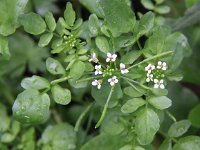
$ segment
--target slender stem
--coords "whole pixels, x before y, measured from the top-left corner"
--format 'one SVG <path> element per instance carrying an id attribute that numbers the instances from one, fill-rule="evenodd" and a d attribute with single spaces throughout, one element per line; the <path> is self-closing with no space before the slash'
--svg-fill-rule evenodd
<path id="1" fill-rule="evenodd" d="M 83 120 L 86 115 L 87 115 L 93 104 L 92 102 L 91 104 L 89 104 L 86 108 L 81 114 L 78 119 L 75 125 L 75 129 L 74 127 L 75 132 L 79 132 L 78 131 Z"/>
<path id="2" fill-rule="evenodd" d="M 173 51 L 167 51 L 169 52 L 165 52 L 151 57 L 143 60 L 143 61 L 140 62 L 131 66 L 128 68 L 126 69 L 131 69 L 137 66 L 147 62 L 154 59 L 168 55 L 169 55 L 173 53 Z"/>
<path id="3" fill-rule="evenodd" d="M 102 76 L 96 76 L 94 77 L 90 77 L 78 80 L 78 81 L 75 82 L 78 83 L 91 80 L 94 79 L 96 79 Z"/>
<path id="4" fill-rule="evenodd" d="M 169 138 L 167 134 L 160 130 L 157 132 L 160 134 L 165 138 Z M 179 141 L 174 138 L 170 138 L 174 143 L 179 143 L 177 142 Z"/>
<path id="5" fill-rule="evenodd" d="M 150 90 L 151 88 L 147 87 L 147 86 L 142 85 L 142 84 L 136 81 L 131 79 L 123 76 L 120 77 L 127 81 L 127 82 L 129 81 L 131 81 L 132 83 L 136 84 L 142 87 L 143 88 L 148 90 Z M 128 80 L 128 81 L 127 80 Z"/>
<path id="6" fill-rule="evenodd" d="M 177 121 L 175 117 L 168 111 L 165 111 L 167 115 L 171 118 L 173 122 L 176 122 Z"/>
<path id="7" fill-rule="evenodd" d="M 129 85 L 137 91 L 141 93 L 144 93 L 142 92 L 131 83 L 130 81 L 126 80 L 125 80 Z"/>
<path id="8" fill-rule="evenodd" d="M 66 81 L 67 80 L 71 77 L 67 76 L 65 77 L 51 81 L 51 85 L 55 84 Z"/>
<path id="9" fill-rule="evenodd" d="M 101 116 L 95 127 L 96 128 L 98 128 L 101 124 L 105 117 L 108 107 L 109 102 L 111 98 L 112 94 L 114 90 L 114 85 L 111 89 L 108 97 L 105 105 L 104 104 L 104 108 Z"/>
<path id="10" fill-rule="evenodd" d="M 139 40 L 138 38 L 137 42 L 139 49 L 142 50 L 142 47 L 139 41 Z"/>

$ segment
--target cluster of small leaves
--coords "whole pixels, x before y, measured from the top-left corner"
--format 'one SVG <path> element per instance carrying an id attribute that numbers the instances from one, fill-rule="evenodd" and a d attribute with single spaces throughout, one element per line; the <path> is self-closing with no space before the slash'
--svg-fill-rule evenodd
<path id="1" fill-rule="evenodd" d="M 145 67 L 151 64 L 156 65 L 159 61 L 167 63 L 167 69 L 163 72 L 165 79 L 165 87 L 168 81 L 179 81 L 183 78 L 178 72 L 179 67 L 184 57 L 189 56 L 190 50 L 186 37 L 182 34 L 177 32 L 172 33 L 169 27 L 164 26 L 160 26 L 155 23 L 155 13 L 149 12 L 143 15 L 137 20 L 128 2 L 117 0 L 110 1 L 106 0 L 93 1 L 89 0 L 81 0 L 82 4 L 87 6 L 91 13 L 88 21 L 83 21 L 79 18 L 77 19 L 71 3 L 67 3 L 64 16 L 59 18 L 57 23 L 51 12 L 47 12 L 43 18 L 39 15 L 33 12 L 24 14 L 19 17 L 19 23 L 23 26 L 25 31 L 34 35 L 40 35 L 39 44 L 40 47 L 51 46 L 52 57 L 46 58 L 46 66 L 47 70 L 55 79 L 51 81 L 43 77 L 35 75 L 23 79 L 21 85 L 25 90 L 17 96 L 12 109 L 15 119 L 25 124 L 37 124 L 46 122 L 50 115 L 50 96 L 57 104 L 66 105 L 71 103 L 73 87 L 77 90 L 81 88 L 89 92 L 94 99 L 97 106 L 97 112 L 101 113 L 100 120 L 97 116 L 93 121 L 97 122 L 96 127 L 100 127 L 101 134 L 84 145 L 80 150 L 101 149 L 110 150 L 118 149 L 122 150 L 143 149 L 151 149 L 151 144 L 155 136 L 159 131 L 163 119 L 163 115 L 166 114 L 175 122 L 171 126 L 168 132 L 167 138 L 163 143 L 160 149 L 172 149 L 172 144 L 174 150 L 187 149 L 191 144 L 196 150 L 200 147 L 199 142 L 199 137 L 194 136 L 190 136 L 179 139 L 178 143 L 176 138 L 180 137 L 187 131 L 191 124 L 188 120 L 177 121 L 166 109 L 172 105 L 172 100 L 167 97 L 168 91 L 162 86 L 155 88 L 155 85 L 146 82 L 147 76 Z M 37 145 L 42 149 L 67 149 L 72 150 L 76 148 L 76 131 L 78 131 L 81 124 L 92 107 L 94 109 L 95 105 L 90 104 L 79 117 L 75 126 L 75 131 L 71 125 L 64 123 L 53 126 L 48 126 L 43 133 Z M 102 69 L 89 62 L 89 54 L 95 54 L 98 56 L 98 64 L 105 68 L 101 74 L 102 80 L 106 79 L 109 82 L 102 82 L 101 88 L 91 87 L 92 81 L 100 77 L 95 75 L 94 69 Z M 106 57 L 112 56 L 111 54 L 115 55 L 118 59 L 109 64 L 105 63 Z M 162 2 L 157 0 L 155 8 L 150 10 L 158 11 L 161 15 L 160 6 Z M 119 67 L 121 63 L 127 68 L 126 74 L 120 74 Z M 30 144 L 26 140 L 26 134 L 22 140 L 25 145 L 19 145 L 19 148 L 28 146 Z M 114 74 L 117 82 L 110 84 Z M 144 37 L 146 39 L 141 46 L 140 40 Z M 33 129 L 30 129 L 30 138 L 34 133 Z M 141 1 L 150 4 L 151 1 Z M 61 81 L 66 84 L 61 86 Z M 3 43 L 7 44 L 3 38 Z M 113 70 L 118 73 L 112 73 Z"/>

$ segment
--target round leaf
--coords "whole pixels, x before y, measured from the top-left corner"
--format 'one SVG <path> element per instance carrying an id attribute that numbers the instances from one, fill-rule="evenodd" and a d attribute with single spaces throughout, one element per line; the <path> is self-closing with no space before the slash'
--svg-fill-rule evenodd
<path id="1" fill-rule="evenodd" d="M 196 106 L 190 111 L 189 116 L 190 117 L 188 117 L 194 127 L 200 128 L 200 118 L 199 120 L 200 112 L 200 104 L 199 104 Z"/>
<path id="2" fill-rule="evenodd" d="M 173 150 L 199 150 L 200 148 L 200 137 L 196 136 L 186 136 L 188 137 L 181 138 L 178 142 L 173 148 Z"/>
<path id="3" fill-rule="evenodd" d="M 52 13 L 51 12 L 47 12 L 45 15 L 45 20 L 47 25 L 49 29 L 49 30 L 53 32 L 55 30 L 56 26 L 56 22 L 54 18 Z"/>
<path id="4" fill-rule="evenodd" d="M 135 98 L 130 100 L 129 100 L 122 106 L 121 111 L 124 113 L 132 113 L 136 111 L 137 109 L 145 104 L 145 101 L 141 98 Z"/>
<path id="5" fill-rule="evenodd" d="M 138 137 L 138 140 L 141 145 L 145 145 L 149 144 L 153 141 L 154 137 L 154 136 L 159 129 L 160 125 L 160 123 L 158 115 L 151 109 L 146 107 L 140 111 L 137 115 L 136 117 L 135 124 L 136 133 Z"/>
<path id="6" fill-rule="evenodd" d="M 99 25 L 99 21 L 96 15 L 95 14 L 91 14 L 93 15 L 90 15 L 89 20 L 89 29 L 92 34 L 96 36 L 97 34 L 98 36 Z"/>
<path id="7" fill-rule="evenodd" d="M 46 81 L 46 79 L 39 76 L 33 75 L 32 77 L 28 77 L 22 80 L 21 85 L 24 89 L 30 89 L 30 88 L 39 90 L 43 89 L 51 87 L 50 86 L 50 85 L 48 81 L 47 79 Z"/>
<path id="8" fill-rule="evenodd" d="M 75 19 L 75 11 L 74 11 L 71 3 L 69 1 L 66 6 L 66 8 L 64 12 L 64 17 L 66 22 L 68 26 L 73 26 Z"/>
<path id="9" fill-rule="evenodd" d="M 32 34 L 37 35 L 42 33 L 46 30 L 46 26 L 45 22 L 40 15 L 30 12 L 32 13 L 25 14 L 21 16 L 20 15 L 19 22 L 22 23 L 20 24 L 24 26 L 24 30 L 29 33 Z"/>
<path id="10" fill-rule="evenodd" d="M 176 122 L 172 124 L 168 131 L 168 135 L 171 137 L 179 137 L 185 133 L 186 133 L 189 128 L 191 125 L 190 121 L 186 120 L 182 120 L 177 122 Z"/>
<path id="11" fill-rule="evenodd" d="M 71 101 L 71 93 L 68 89 L 64 89 L 58 85 L 54 85 L 51 89 L 52 94 L 55 101 L 57 103 L 62 105 L 66 105 L 70 103 Z"/>
<path id="12" fill-rule="evenodd" d="M 70 71 L 69 76 L 75 79 L 79 79 L 83 74 L 85 70 L 85 63 L 84 63 L 81 61 L 76 61 L 76 63 L 75 61 L 71 67 Z"/>
<path id="13" fill-rule="evenodd" d="M 47 69 L 51 74 L 56 75 L 60 74 L 63 75 L 65 74 L 65 70 L 60 62 L 57 60 L 49 57 L 46 61 L 46 65 Z"/>
<path id="14" fill-rule="evenodd" d="M 170 99 L 165 96 L 160 96 L 162 97 L 151 97 L 149 100 L 148 98 L 148 102 L 156 108 L 162 110 L 168 108 L 172 105 L 172 101 Z"/>
<path id="15" fill-rule="evenodd" d="M 102 36 L 98 36 L 97 38 L 96 36 L 95 42 L 97 46 L 101 52 L 106 53 L 110 52 L 110 48 L 109 43 L 106 37 Z"/>
<path id="16" fill-rule="evenodd" d="M 39 44 L 37 44 L 41 47 L 44 47 L 48 45 L 53 37 L 53 33 L 48 33 L 44 34 L 40 37 Z"/>
<path id="17" fill-rule="evenodd" d="M 47 94 L 43 94 L 41 95 L 37 90 L 33 89 L 28 89 L 18 95 L 16 100 L 15 101 L 12 109 L 15 119 L 20 122 L 23 123 L 31 124 L 42 123 L 47 120 L 49 116 L 49 112 L 50 100 L 48 95 Z"/>

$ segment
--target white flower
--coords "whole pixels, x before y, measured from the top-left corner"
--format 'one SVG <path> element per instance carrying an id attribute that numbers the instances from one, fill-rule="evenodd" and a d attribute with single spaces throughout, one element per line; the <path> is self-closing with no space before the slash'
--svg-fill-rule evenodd
<path id="1" fill-rule="evenodd" d="M 92 83 L 93 86 L 97 86 L 98 89 L 102 88 L 101 87 L 102 80 L 94 80 Z"/>
<path id="2" fill-rule="evenodd" d="M 96 53 L 94 53 L 91 55 L 91 59 L 90 57 L 89 62 L 93 62 L 98 63 L 99 60 L 97 58 Z"/>
<path id="3" fill-rule="evenodd" d="M 153 74 L 151 74 L 147 73 L 147 77 L 146 82 L 154 81 L 153 80 Z"/>
<path id="4" fill-rule="evenodd" d="M 125 64 L 121 63 L 120 64 L 120 69 L 122 74 L 126 74 L 130 71 L 127 69 L 126 70 Z"/>
<path id="5" fill-rule="evenodd" d="M 114 77 L 108 79 L 108 81 L 112 87 L 113 86 L 117 83 L 118 83 L 118 80 L 116 76 L 112 76 Z"/>
<path id="6" fill-rule="evenodd" d="M 165 82 L 161 79 L 162 80 L 154 79 L 154 88 L 159 88 L 164 89 L 165 87 L 163 83 Z"/>
<path id="7" fill-rule="evenodd" d="M 159 69 L 166 70 L 167 68 L 167 66 L 166 62 L 157 61 L 159 62 L 158 63 L 157 68 Z"/>
<path id="8" fill-rule="evenodd" d="M 107 62 L 114 62 L 116 60 L 117 56 L 116 54 L 107 53 L 106 63 Z"/>
<path id="9" fill-rule="evenodd" d="M 155 66 L 151 64 L 147 64 L 149 65 L 145 67 L 145 71 L 148 71 L 146 72 L 151 73 L 151 71 L 155 69 Z"/>
<path id="10" fill-rule="evenodd" d="M 96 68 L 95 73 L 95 75 L 102 74 L 101 67 L 101 65 L 95 65 L 95 70 Z"/>

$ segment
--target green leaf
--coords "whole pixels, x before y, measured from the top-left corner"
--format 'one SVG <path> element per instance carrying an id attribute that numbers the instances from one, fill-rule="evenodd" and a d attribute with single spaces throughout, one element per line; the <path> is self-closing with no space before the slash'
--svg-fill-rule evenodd
<path id="1" fill-rule="evenodd" d="M 16 28 L 19 27 L 18 20 L 19 16 L 24 13 L 24 11 L 25 7 L 28 2 L 28 0 L 1 0 L 0 3 L 0 34 L 4 36 L 7 36 L 15 32 Z"/>
<path id="2" fill-rule="evenodd" d="M 48 126 L 44 131 L 40 140 L 40 141 L 42 145 L 42 149 L 45 150 L 75 150 L 76 148 L 76 134 L 74 130 L 73 126 L 67 123 L 61 123 L 54 126 Z M 50 149 L 45 149 L 47 147 Z M 51 147 L 48 147 L 49 146 Z"/>
<path id="3" fill-rule="evenodd" d="M 115 109 L 113 110 L 113 109 L 111 110 L 106 113 L 106 117 L 105 117 L 101 126 L 101 131 L 102 129 L 104 133 L 111 135 L 117 135 L 121 133 L 125 130 L 125 126 L 124 124 L 126 123 L 122 122 L 125 120 L 122 121 L 122 117 L 120 116 L 121 114 L 119 110 L 120 109 Z"/>
<path id="4" fill-rule="evenodd" d="M 152 98 L 148 99 L 148 102 L 156 108 L 162 110 L 168 108 L 172 105 L 172 101 L 167 97 L 166 96 L 163 96 L 159 97 L 150 97 Z"/>
<path id="5" fill-rule="evenodd" d="M 141 0 L 141 2 L 145 8 L 150 9 L 148 10 L 153 10 L 155 7 L 152 1 L 150 0 Z"/>
<path id="6" fill-rule="evenodd" d="M 52 13 L 51 12 L 47 12 L 45 15 L 45 20 L 48 27 L 51 32 L 53 32 L 55 30 L 56 26 L 56 22 Z"/>
<path id="7" fill-rule="evenodd" d="M 46 33 L 44 34 L 40 37 L 40 39 L 38 44 L 40 47 L 44 47 L 48 45 L 53 37 L 53 33 Z"/>
<path id="8" fill-rule="evenodd" d="M 132 149 L 133 147 L 131 145 L 126 145 L 120 148 L 119 150 L 134 150 Z M 135 150 L 135 149 L 134 149 Z M 140 149 L 139 150 L 140 150 Z"/>
<path id="9" fill-rule="evenodd" d="M 70 71 L 69 76 L 75 79 L 79 79 L 83 74 L 85 70 L 85 63 L 83 63 L 83 62 L 78 60 L 78 61 L 75 62 L 71 67 Z"/>
<path id="10" fill-rule="evenodd" d="M 99 21 L 96 15 L 95 14 L 91 14 L 93 15 L 90 15 L 89 20 L 89 29 L 91 33 L 95 36 L 98 35 L 99 27 Z"/>
<path id="11" fill-rule="evenodd" d="M 125 141 L 124 143 L 123 139 L 119 136 L 113 136 L 106 134 L 101 134 L 93 138 L 82 147 L 81 148 L 80 150 L 94 150 L 95 147 L 95 150 L 117 150 L 123 146 L 124 146 Z"/>
<path id="12" fill-rule="evenodd" d="M 200 137 L 196 136 L 186 136 L 188 137 L 181 138 L 178 142 L 173 148 L 173 150 L 191 150 L 189 149 L 194 150 L 199 150 L 200 148 Z"/>
<path id="13" fill-rule="evenodd" d="M 50 57 L 46 60 L 46 67 L 49 72 L 54 75 L 64 75 L 65 74 L 65 70 L 62 65 L 59 61 Z"/>
<path id="14" fill-rule="evenodd" d="M 199 120 L 200 112 L 200 104 L 196 105 L 190 112 L 188 118 L 194 127 L 200 128 L 200 118 Z"/>
<path id="15" fill-rule="evenodd" d="M 41 34 L 42 33 L 46 30 L 46 26 L 45 22 L 40 15 L 36 14 L 32 12 L 31 13 L 25 14 L 21 16 L 20 16 L 19 20 L 20 24 L 24 26 L 24 30 L 29 33 L 35 35 Z"/>
<path id="16" fill-rule="evenodd" d="M 98 17 L 102 18 L 103 15 L 101 10 L 99 6 L 99 2 L 98 4 L 97 1 L 91 0 L 80 0 L 79 2 L 85 7 L 92 13 L 95 13 Z"/>
<path id="17" fill-rule="evenodd" d="M 84 21 L 80 18 L 76 20 L 72 29 L 73 30 L 79 29 L 80 26 L 81 28 L 81 26 L 83 22 Z"/>
<path id="18" fill-rule="evenodd" d="M 129 100 L 121 107 L 121 111 L 124 113 L 131 113 L 135 112 L 135 111 L 146 103 L 142 98 L 136 98 Z"/>
<path id="19" fill-rule="evenodd" d="M 130 6 L 126 5 L 128 4 L 123 1 L 115 0 L 109 1 L 111 0 L 99 0 L 98 3 L 99 3 L 99 7 L 101 8 L 104 19 L 105 19 L 106 25 L 111 32 L 114 36 L 117 36 L 122 33 L 126 33 L 132 30 L 134 26 L 136 21 L 135 16 Z"/>
<path id="20" fill-rule="evenodd" d="M 131 86 L 124 88 L 124 94 L 125 94 L 131 97 L 142 97 L 140 96 L 144 95 L 145 92 L 143 92 L 145 91 L 135 87 L 134 88 Z"/>
<path id="21" fill-rule="evenodd" d="M 160 6 L 156 6 L 154 10 L 156 12 L 160 14 L 166 14 L 170 12 L 170 7 L 165 5 L 158 5 Z"/>
<path id="22" fill-rule="evenodd" d="M 129 52 L 122 56 L 121 62 L 125 64 L 131 64 L 138 59 L 141 55 L 142 54 L 141 51 L 135 51 L 137 50 Z"/>
<path id="23" fill-rule="evenodd" d="M 141 145 L 145 145 L 150 144 L 153 140 L 156 133 L 159 129 L 160 126 L 159 121 L 160 123 L 158 115 L 151 109 L 149 108 L 143 108 L 137 115 L 136 117 L 135 124 L 136 133 L 138 137 L 138 141 Z"/>
<path id="24" fill-rule="evenodd" d="M 73 9 L 72 5 L 69 1 L 66 6 L 66 8 L 64 12 L 64 17 L 66 22 L 68 26 L 73 26 L 74 24 L 76 15 L 74 10 Z"/>
<path id="25" fill-rule="evenodd" d="M 172 150 L 172 143 L 171 139 L 165 139 L 161 145 L 159 149 L 160 150 Z"/>
<path id="26" fill-rule="evenodd" d="M 23 134 L 21 139 L 21 143 L 24 149 L 35 150 L 36 145 L 35 140 L 35 130 L 32 126 L 32 128 L 30 128 Z"/>
<path id="27" fill-rule="evenodd" d="M 0 35 L 0 54 L 4 56 L 3 57 L 6 59 L 9 59 L 10 58 L 10 54 L 8 46 L 8 42 L 7 38 Z"/>
<path id="28" fill-rule="evenodd" d="M 107 99 L 110 92 L 111 87 L 109 83 L 107 82 L 103 82 L 101 88 L 102 89 L 97 89 L 97 88 L 93 86 L 92 89 L 92 93 L 91 93 L 93 98 L 94 98 L 98 105 L 103 106 L 105 105 Z M 122 98 L 123 95 L 122 90 L 120 84 L 116 84 L 110 100 L 108 104 L 108 107 L 111 108 L 117 105 L 119 99 Z"/>
<path id="29" fill-rule="evenodd" d="M 189 120 L 183 120 L 176 122 L 172 124 L 168 131 L 168 135 L 171 137 L 179 137 L 183 135 L 185 133 L 186 133 L 189 128 L 190 128 L 191 124 Z"/>
<path id="30" fill-rule="evenodd" d="M 58 85 L 54 85 L 51 89 L 52 95 L 56 103 L 63 105 L 66 105 L 70 103 L 71 101 L 71 93 L 68 89 L 64 89 Z"/>
<path id="31" fill-rule="evenodd" d="M 0 126 L 1 132 L 5 132 L 5 131 L 9 130 L 9 129 L 11 122 L 10 118 L 8 117 L 6 108 L 1 102 L 0 105 L 0 117 L 3 121 L 0 122 Z"/>
<path id="32" fill-rule="evenodd" d="M 154 25 L 154 17 L 155 17 L 154 13 L 150 12 L 147 13 L 141 17 L 140 22 L 139 20 L 138 35 L 139 37 L 143 35 L 148 33 L 149 32 L 150 32 Z"/>
<path id="33" fill-rule="evenodd" d="M 44 78 L 39 76 L 33 75 L 32 77 L 28 77 L 23 79 L 21 83 L 21 86 L 25 89 L 32 89 L 30 88 L 38 90 L 45 89 L 50 87 L 50 84 L 47 79 Z"/>
<path id="34" fill-rule="evenodd" d="M 33 89 L 28 89 L 18 95 L 14 103 L 12 108 L 13 114 L 16 120 L 22 123 L 29 124 L 33 124 L 42 123 L 46 121 L 49 117 L 49 112 L 50 100 L 48 95 L 47 94 L 43 94 L 41 95 L 37 90 Z"/>
<path id="35" fill-rule="evenodd" d="M 95 42 L 100 51 L 106 54 L 107 53 L 111 51 L 110 49 L 109 42 L 107 38 L 103 36 L 97 36 L 95 40 Z"/>

